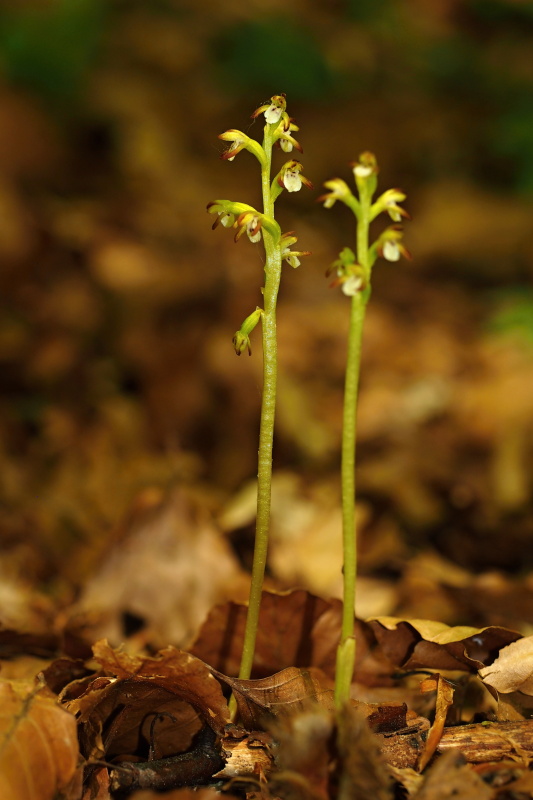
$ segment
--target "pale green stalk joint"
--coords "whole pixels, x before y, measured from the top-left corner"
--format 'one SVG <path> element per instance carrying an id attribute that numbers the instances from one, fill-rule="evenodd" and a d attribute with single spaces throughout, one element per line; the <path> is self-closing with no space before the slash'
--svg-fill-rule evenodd
<path id="1" fill-rule="evenodd" d="M 340 641 L 337 652 L 335 687 L 335 704 L 340 709 L 349 699 L 355 664 L 356 646 L 354 631 L 355 598 L 357 567 L 357 543 L 355 513 L 356 486 L 355 467 L 357 428 L 357 404 L 363 327 L 366 309 L 371 293 L 371 273 L 376 257 L 381 256 L 390 261 L 396 261 L 402 256 L 411 257 L 402 242 L 403 232 L 400 226 L 394 225 L 386 229 L 373 244 L 369 246 L 369 224 L 381 213 L 386 211 L 395 223 L 409 215 L 397 204 L 406 198 L 400 190 L 393 189 L 386 192 L 372 205 L 372 198 L 377 188 L 378 167 L 374 154 L 365 151 L 356 163 L 352 164 L 358 199 L 342 179 L 336 178 L 325 183 L 328 193 L 319 198 L 327 209 L 340 200 L 351 209 L 356 219 L 356 251 L 346 246 L 327 272 L 336 276 L 331 285 L 340 287 L 345 295 L 351 298 L 351 305 L 345 380 L 341 466 L 343 557 L 343 610 Z"/>

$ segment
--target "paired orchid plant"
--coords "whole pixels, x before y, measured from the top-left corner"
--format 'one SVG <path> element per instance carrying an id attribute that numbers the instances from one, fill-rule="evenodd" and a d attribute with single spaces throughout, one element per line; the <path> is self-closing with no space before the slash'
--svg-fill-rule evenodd
<path id="1" fill-rule="evenodd" d="M 303 149 L 293 135 L 299 129 L 287 113 L 285 94 L 273 97 L 253 113 L 252 119 L 264 115 L 265 123 L 262 144 L 238 130 L 229 130 L 218 137 L 229 143 L 221 158 L 232 161 L 241 150 L 248 150 L 258 160 L 261 170 L 262 212 L 244 203 L 219 199 L 207 205 L 208 212 L 218 214 L 213 225 L 236 229 L 235 242 L 245 233 L 252 243 L 263 243 L 265 256 L 264 271 L 263 308 L 258 307 L 246 318 L 232 340 L 236 353 L 251 352 L 250 334 L 261 320 L 262 328 L 263 358 L 263 387 L 259 441 L 256 534 L 249 601 L 239 678 L 248 680 L 252 668 L 266 562 L 270 519 L 273 435 L 276 398 L 277 370 L 276 308 L 283 260 L 293 267 L 299 266 L 301 257 L 310 252 L 291 250 L 297 239 L 293 232 L 283 233 L 275 218 L 274 203 L 282 191 L 296 192 L 304 185 L 313 189 L 312 183 L 302 175 L 302 164 L 296 160 L 286 162 L 272 180 L 272 151 L 276 144 L 285 153 Z M 366 307 L 370 296 L 372 267 L 379 255 L 391 262 L 410 255 L 402 243 L 403 232 L 399 223 L 409 214 L 399 205 L 406 197 L 399 189 L 390 189 L 372 202 L 377 186 L 378 167 L 373 153 L 365 152 L 353 166 L 357 197 L 343 180 L 337 178 L 325 183 L 328 193 L 319 198 L 327 209 L 340 200 L 351 209 L 356 219 L 356 252 L 346 246 L 326 274 L 336 273 L 332 286 L 340 286 L 344 294 L 352 299 L 345 384 L 342 449 L 342 486 L 344 573 L 343 617 L 340 642 L 337 654 L 335 697 L 337 706 L 341 707 L 349 697 L 355 661 L 354 614 L 357 559 L 355 515 L 355 465 L 357 402 L 363 325 Z M 385 229 L 373 244 L 369 244 L 369 224 L 381 213 L 387 213 L 395 224 Z"/>
<path id="2" fill-rule="evenodd" d="M 343 540 L 343 613 L 340 644 L 337 651 L 335 689 L 335 698 L 338 708 L 348 699 L 353 675 L 355 660 L 354 615 L 357 566 L 357 540 L 355 514 L 355 498 L 356 494 L 355 467 L 357 420 L 357 405 L 361 355 L 362 334 L 366 308 L 371 292 L 371 276 L 373 266 L 378 256 L 395 263 L 402 256 L 411 257 L 402 242 L 403 230 L 398 223 L 410 215 L 398 204 L 405 200 L 405 194 L 398 189 L 390 189 L 372 202 L 377 186 L 378 167 L 374 154 L 365 151 L 352 166 L 358 198 L 354 195 L 346 182 L 338 178 L 326 182 L 325 187 L 330 191 L 319 198 L 327 209 L 340 200 L 353 212 L 356 222 L 356 253 L 349 247 L 344 248 L 326 274 L 336 274 L 332 286 L 340 286 L 344 294 L 351 298 L 351 305 L 344 396 L 341 467 Z M 373 244 L 369 244 L 369 224 L 382 213 L 386 213 L 395 224 L 386 228 Z"/>

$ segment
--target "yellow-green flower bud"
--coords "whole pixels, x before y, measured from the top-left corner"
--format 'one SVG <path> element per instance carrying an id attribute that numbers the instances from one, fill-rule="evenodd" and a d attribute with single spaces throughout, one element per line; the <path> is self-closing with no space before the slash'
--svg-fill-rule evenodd
<path id="1" fill-rule="evenodd" d="M 251 345 L 249 336 L 256 326 L 263 312 L 261 308 L 257 307 L 255 311 L 246 318 L 242 324 L 240 329 L 236 332 L 233 338 L 233 344 L 236 354 L 240 356 L 246 349 L 251 356 Z"/>

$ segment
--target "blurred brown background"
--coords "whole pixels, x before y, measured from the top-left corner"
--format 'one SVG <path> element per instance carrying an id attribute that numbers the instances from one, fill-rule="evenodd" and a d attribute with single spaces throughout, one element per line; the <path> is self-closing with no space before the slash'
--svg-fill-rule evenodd
<path id="1" fill-rule="evenodd" d="M 377 153 L 381 190 L 401 186 L 412 218 L 404 237 L 414 262 L 377 263 L 365 339 L 360 414 L 359 491 L 370 532 L 385 521 L 384 553 L 414 551 L 427 541 L 450 560 L 472 569 L 526 570 L 532 566 L 533 359 L 533 3 L 508 0 L 351 0 L 327 2 L 142 0 L 21 0 L 0 5 L 0 534 L 2 549 L 26 576 L 75 584 L 88 568 L 82 552 L 98 552 L 135 501 L 180 484 L 191 486 L 213 514 L 255 473 L 261 377 L 260 337 L 255 333 L 253 358 L 235 358 L 230 338 L 260 299 L 262 268 L 259 248 L 219 228 L 214 232 L 204 206 L 216 197 L 259 203 L 258 169 L 247 152 L 231 163 L 221 161 L 220 132 L 235 127 L 261 139 L 261 124 L 249 116 L 274 93 L 286 92 L 289 112 L 300 127 L 304 172 L 318 190 L 280 197 L 276 212 L 283 230 L 297 231 L 300 248 L 314 252 L 296 272 L 285 266 L 279 312 L 280 391 L 275 461 L 288 520 L 297 497 L 337 498 L 347 300 L 323 276 L 343 245 L 353 246 L 353 221 L 345 207 L 326 211 L 314 201 L 324 180 L 336 176 L 352 180 L 348 164 L 367 148 Z M 383 564 L 370 535 L 362 554 L 369 571 Z M 250 542 L 246 514 L 240 543 Z"/>

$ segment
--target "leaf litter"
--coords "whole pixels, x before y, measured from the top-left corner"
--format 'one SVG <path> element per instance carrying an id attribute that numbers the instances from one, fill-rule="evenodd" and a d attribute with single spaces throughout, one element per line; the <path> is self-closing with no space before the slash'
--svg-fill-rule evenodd
<path id="1" fill-rule="evenodd" d="M 177 781 L 184 776 L 184 754 L 211 748 L 197 738 L 215 732 L 214 754 L 226 761 L 214 788 L 170 790 L 169 798 L 213 800 L 221 787 L 241 798 L 358 796 L 439 798 L 532 797 L 529 639 L 533 631 L 531 435 L 533 379 L 531 352 L 515 334 L 491 335 L 483 281 L 498 287 L 529 274 L 531 209 L 519 198 L 460 180 L 432 178 L 420 194 L 413 245 L 420 267 L 383 285 L 368 320 L 360 414 L 360 618 L 355 623 L 358 657 L 352 690 L 354 710 L 335 720 L 328 703 L 339 623 L 336 479 L 328 477 L 338 448 L 342 401 L 343 309 L 312 276 L 304 304 L 293 283 L 281 303 L 279 451 L 284 470 L 274 511 L 269 584 L 253 681 L 239 689 L 255 731 L 226 725 L 228 687 L 235 688 L 250 548 L 250 515 L 214 523 L 255 469 L 258 363 L 252 358 L 252 374 L 234 357 L 226 334 L 251 298 L 242 278 L 258 268 L 245 252 L 204 243 L 204 220 L 196 213 L 213 183 L 206 132 L 227 114 L 227 103 L 206 90 L 207 42 L 221 22 L 240 21 L 239 5 L 208 3 L 193 33 L 173 18 L 135 8 L 116 20 L 108 62 L 98 66 L 86 120 L 73 120 L 97 148 L 70 143 L 39 101 L 3 85 L 0 124 L 7 157 L 1 192 L 2 316 L 0 343 L 4 389 L 0 414 L 1 523 L 2 541 L 0 637 L 2 709 L 2 795 L 11 800 L 50 800 L 60 793 L 71 800 L 109 800 L 111 768 L 89 760 L 144 765 L 175 757 Z M 391 143 L 389 126 L 375 125 L 371 137 L 398 163 L 410 163 L 419 118 L 407 114 Z M 427 101 L 441 148 L 451 128 L 441 93 Z M 190 149 L 189 117 L 175 104 L 176 79 L 185 87 L 200 146 Z M 334 50 L 345 32 L 299 5 Z M 327 233 L 311 217 L 306 232 L 315 253 L 330 250 Z M 312 140 L 320 173 L 333 168 L 319 128 Z M 464 32 L 449 14 L 430 17 L 438 34 Z M 357 110 L 345 107 L 332 129 L 358 128 Z M 370 96 L 363 108 L 370 125 L 377 105 Z M 138 800 L 162 796 L 150 788 L 133 792 Z M 311 465 L 302 478 L 293 475 L 294 463 Z M 65 176 L 66 163 L 83 164 L 78 173 Z M 229 290 L 221 291 L 221 260 Z M 124 71 L 124 52 L 137 71 Z M 287 594 L 295 585 L 314 590 Z"/>

